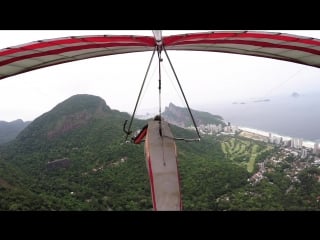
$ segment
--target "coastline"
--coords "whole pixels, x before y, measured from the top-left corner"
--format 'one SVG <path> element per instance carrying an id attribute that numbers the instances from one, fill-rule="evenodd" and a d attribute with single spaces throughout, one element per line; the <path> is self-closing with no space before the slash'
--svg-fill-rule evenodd
<path id="1" fill-rule="evenodd" d="M 258 129 L 256 129 L 248 127 L 242 126 L 238 126 L 238 128 L 244 131 L 251 132 L 262 136 L 269 137 L 269 133 L 271 133 L 273 135 L 271 136 L 282 137 L 283 140 L 290 140 L 294 138 L 289 136 L 284 136 L 273 132 L 269 132 Z M 314 145 L 316 142 L 308 140 L 301 138 L 303 141 L 302 146 L 303 146 L 307 148 L 314 148 Z"/>

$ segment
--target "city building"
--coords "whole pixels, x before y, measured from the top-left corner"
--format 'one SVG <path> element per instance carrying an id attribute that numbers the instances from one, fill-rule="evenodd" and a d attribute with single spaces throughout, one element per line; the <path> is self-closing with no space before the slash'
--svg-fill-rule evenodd
<path id="1" fill-rule="evenodd" d="M 318 142 L 317 141 L 314 145 L 313 153 L 316 154 L 320 154 L 320 143 Z"/>
<path id="2" fill-rule="evenodd" d="M 307 157 L 308 155 L 307 149 L 305 149 L 303 148 L 301 152 L 301 158 L 303 159 Z"/>
<path id="3" fill-rule="evenodd" d="M 291 143 L 291 147 L 293 148 L 300 149 L 302 148 L 303 140 L 300 138 L 292 138 Z"/>

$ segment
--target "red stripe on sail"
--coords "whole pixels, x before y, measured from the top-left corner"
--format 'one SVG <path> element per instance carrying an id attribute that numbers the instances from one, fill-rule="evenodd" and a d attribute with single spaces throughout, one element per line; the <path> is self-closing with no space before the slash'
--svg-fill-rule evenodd
<path id="1" fill-rule="evenodd" d="M 153 175 L 152 168 L 150 156 L 149 155 L 148 159 L 149 175 L 151 188 L 152 196 L 153 206 L 155 211 L 157 211 L 156 201 L 155 194 L 155 188 L 154 190 L 155 186 L 154 188 Z"/>

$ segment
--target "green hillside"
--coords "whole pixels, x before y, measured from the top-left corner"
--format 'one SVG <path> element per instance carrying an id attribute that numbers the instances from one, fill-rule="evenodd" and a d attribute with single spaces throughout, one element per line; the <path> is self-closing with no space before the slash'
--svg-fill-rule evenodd
<path id="1" fill-rule="evenodd" d="M 8 122 L 4 121 L 0 121 L 0 144 L 3 144 L 12 140 L 27 126 L 30 124 L 30 121 L 28 121 L 24 122 L 23 120 L 19 119 L 14 121 Z"/>
<path id="2" fill-rule="evenodd" d="M 149 181 L 144 154 L 144 146 L 124 142 L 123 122 L 130 118 L 129 114 L 113 110 L 100 97 L 82 94 L 71 97 L 36 119 L 18 135 L 15 140 L 0 147 L 0 210 L 100 210 L 104 211 L 119 210 L 138 210 L 147 211 L 152 210 L 152 206 Z M 177 141 L 178 156 L 183 208 L 185 210 L 261 210 L 318 209 L 313 200 L 320 194 L 320 186 L 317 180 L 318 169 L 306 169 L 298 176 L 302 183 L 290 183 L 285 173 L 287 166 L 275 168 L 273 172 L 268 173 L 267 177 L 254 187 L 247 181 L 256 172 L 255 162 L 263 160 L 269 152 L 268 147 L 258 142 L 247 142 L 243 139 L 208 136 L 204 136 L 200 142 Z M 195 132 L 171 125 L 172 133 L 178 137 L 193 138 Z M 132 129 L 138 129 L 145 125 L 146 121 L 135 119 Z"/>
<path id="3" fill-rule="evenodd" d="M 168 107 L 165 108 L 165 110 L 162 115 L 165 119 L 167 121 L 178 126 L 182 127 L 186 127 L 193 126 L 193 123 L 189 112 L 187 108 L 178 107 L 172 103 L 170 103 Z M 197 125 L 199 125 L 204 124 L 202 125 L 212 124 L 225 126 L 225 124 L 222 117 L 218 115 L 213 115 L 207 112 L 204 112 L 191 109 L 192 114 Z"/>

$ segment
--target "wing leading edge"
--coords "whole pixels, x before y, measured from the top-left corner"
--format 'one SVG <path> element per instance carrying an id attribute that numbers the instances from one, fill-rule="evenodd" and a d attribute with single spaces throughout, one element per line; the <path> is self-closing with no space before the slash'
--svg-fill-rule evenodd
<path id="1" fill-rule="evenodd" d="M 136 52 L 151 51 L 160 43 L 154 37 L 148 36 L 94 35 L 96 36 L 82 36 L 61 38 L 37 41 L 0 50 L 0 80 L 11 76 L 38 69 L 59 64 L 90 58 L 119 54 Z M 316 67 L 320 68 L 320 39 L 280 33 L 244 31 L 217 31 L 211 32 L 184 34 L 179 35 L 163 36 L 161 43 L 167 50 L 202 51 L 230 53 L 277 59 Z"/>

